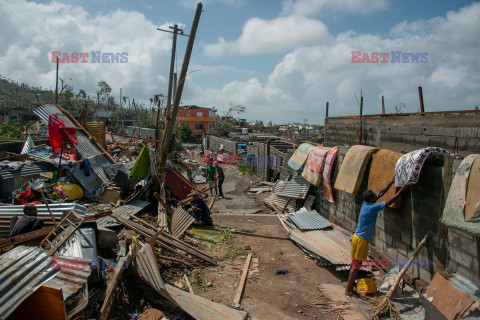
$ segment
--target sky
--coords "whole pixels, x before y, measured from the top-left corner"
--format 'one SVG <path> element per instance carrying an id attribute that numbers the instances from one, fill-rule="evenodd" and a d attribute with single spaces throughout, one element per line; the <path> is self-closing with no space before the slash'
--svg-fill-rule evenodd
<path id="1" fill-rule="evenodd" d="M 307 122 L 311 124 L 324 124 L 325 104 L 329 102 L 329 116 L 357 115 L 359 111 L 360 92 L 364 98 L 364 114 L 381 114 L 381 97 L 384 96 L 386 113 L 392 113 L 402 104 L 402 112 L 419 112 L 418 86 L 422 86 L 426 111 L 467 110 L 480 105 L 480 2 L 453 0 L 261 0 L 205 0 L 182 98 L 182 105 L 196 105 L 218 109 L 221 116 L 232 105 L 243 105 L 247 111 L 238 117 L 276 123 Z M 90 0 L 40 1 L 0 0 L 0 76 L 46 89 L 55 87 L 55 63 L 51 63 L 53 50 L 71 55 L 75 53 L 91 53 L 86 63 L 60 63 L 60 76 L 77 91 L 81 88 L 93 96 L 99 81 L 105 80 L 112 88 L 112 94 L 118 100 L 121 88 L 124 95 L 148 105 L 154 94 L 167 93 L 172 41 L 172 34 L 156 30 L 177 24 L 189 35 L 197 2 L 193 0 L 164 1 Z M 106 53 L 127 53 L 128 61 L 124 63 L 92 63 L 91 51 Z M 187 38 L 178 36 L 175 71 L 180 74 Z M 374 57 L 384 53 L 390 56 L 375 64 Z"/>

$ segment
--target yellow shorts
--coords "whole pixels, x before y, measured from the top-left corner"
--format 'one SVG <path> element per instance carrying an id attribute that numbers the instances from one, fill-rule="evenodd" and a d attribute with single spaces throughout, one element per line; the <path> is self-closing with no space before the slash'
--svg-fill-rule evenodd
<path id="1" fill-rule="evenodd" d="M 359 237 L 354 234 L 353 235 L 351 242 L 351 249 L 350 254 L 353 259 L 364 260 L 366 260 L 368 256 L 368 245 L 369 245 L 368 241 Z"/>

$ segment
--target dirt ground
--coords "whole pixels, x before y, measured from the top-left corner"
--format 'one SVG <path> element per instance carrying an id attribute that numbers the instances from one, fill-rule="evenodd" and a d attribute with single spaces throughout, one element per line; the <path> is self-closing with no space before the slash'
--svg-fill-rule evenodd
<path id="1" fill-rule="evenodd" d="M 252 319 L 337 319 L 337 314 L 324 306 L 325 301 L 316 285 L 321 283 L 340 284 L 346 281 L 347 274 L 336 271 L 330 268 L 320 267 L 289 239 L 286 231 L 275 214 L 263 205 L 262 201 L 268 194 L 249 195 L 243 191 L 251 184 L 259 179 L 255 176 L 239 176 L 235 167 L 224 167 L 226 176 L 224 187 L 225 198 L 215 201 L 212 216 L 215 228 L 192 227 L 187 233 L 186 239 L 197 244 L 216 258 L 218 266 L 194 270 L 189 276 L 194 292 L 199 295 L 225 305 L 232 306 L 238 284 L 248 253 L 252 253 L 252 261 L 241 303 L 241 309 L 248 311 Z M 278 270 L 288 270 L 288 274 L 276 274 Z"/>

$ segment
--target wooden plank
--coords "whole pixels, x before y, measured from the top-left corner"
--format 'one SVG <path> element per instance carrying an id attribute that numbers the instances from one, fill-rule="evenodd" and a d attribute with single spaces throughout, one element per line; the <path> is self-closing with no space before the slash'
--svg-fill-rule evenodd
<path id="1" fill-rule="evenodd" d="M 238 286 L 236 294 L 234 300 L 233 307 L 238 309 L 239 307 L 240 309 L 240 302 L 243 292 L 246 280 L 248 273 L 248 271 L 250 264 L 252 256 L 252 253 L 249 253 L 246 260 L 241 279 Z"/>
<path id="2" fill-rule="evenodd" d="M 100 320 L 105 320 L 110 319 L 109 315 L 114 301 L 114 297 L 113 293 L 116 286 L 119 281 L 124 270 L 126 269 L 124 265 L 129 266 L 132 260 L 133 256 L 133 246 L 130 246 L 130 249 L 126 257 L 120 258 L 116 267 L 114 273 L 112 277 L 108 283 L 106 292 L 105 299 L 100 310 L 98 318 Z"/>
<path id="3" fill-rule="evenodd" d="M 18 244 L 22 243 L 42 237 L 44 238 L 47 235 L 55 228 L 53 227 L 47 227 L 42 229 L 30 232 L 16 236 L 0 240 L 0 251 L 6 251 L 10 249 L 12 247 Z"/>
<path id="4" fill-rule="evenodd" d="M 46 285 L 43 285 L 39 288 L 20 304 L 15 310 L 7 319 L 12 320 L 12 319 L 19 320 L 29 320 L 33 319 L 38 320 L 63 320 L 67 319 L 66 309 L 65 307 L 62 290 L 58 288 L 51 287 Z"/>
<path id="5" fill-rule="evenodd" d="M 184 279 L 187 285 L 188 289 L 191 294 L 194 294 L 194 292 L 189 280 L 188 276 L 185 273 L 184 275 Z"/>
<path id="6" fill-rule="evenodd" d="M 290 197 L 289 197 L 286 203 L 281 212 L 283 214 L 287 208 L 292 198 Z"/>

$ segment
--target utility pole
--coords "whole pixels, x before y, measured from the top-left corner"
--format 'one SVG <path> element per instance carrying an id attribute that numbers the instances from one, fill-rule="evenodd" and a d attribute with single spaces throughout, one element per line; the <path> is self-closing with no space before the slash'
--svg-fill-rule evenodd
<path id="1" fill-rule="evenodd" d="M 169 77 L 169 83 L 167 97 L 167 107 L 171 107 L 172 95 L 172 91 L 174 72 L 175 59 L 176 49 L 176 44 L 177 36 L 178 34 L 184 36 L 188 37 L 189 36 L 183 33 L 185 32 L 181 29 L 179 29 L 177 24 L 176 23 L 173 27 L 169 26 L 170 29 L 173 29 L 173 31 L 166 30 L 158 28 L 156 29 L 165 32 L 172 33 L 173 35 L 172 49 L 171 56 L 170 72 Z"/>
<path id="2" fill-rule="evenodd" d="M 384 97 L 382 94 L 382 114 L 385 114 L 385 108 Z"/>

